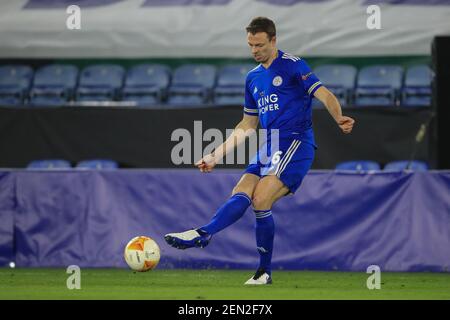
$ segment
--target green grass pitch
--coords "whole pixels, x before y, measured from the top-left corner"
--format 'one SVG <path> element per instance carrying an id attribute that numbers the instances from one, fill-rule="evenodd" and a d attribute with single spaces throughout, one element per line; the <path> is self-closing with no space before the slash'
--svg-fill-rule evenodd
<path id="1" fill-rule="evenodd" d="M 368 290 L 366 286 L 367 279 L 370 275 L 362 272 L 278 271 L 273 272 L 273 285 L 250 287 L 242 285 L 254 271 L 236 270 L 166 270 L 158 269 L 143 273 L 136 273 L 126 269 L 81 269 L 81 289 L 67 290 L 66 282 L 69 276 L 64 269 L 14 269 L 2 268 L 0 272 L 0 299 L 123 299 L 206 300 L 266 300 L 333 299 L 337 300 L 346 299 L 399 299 L 403 300 L 416 299 L 450 299 L 450 273 L 403 273 L 381 272 L 381 290 Z"/>

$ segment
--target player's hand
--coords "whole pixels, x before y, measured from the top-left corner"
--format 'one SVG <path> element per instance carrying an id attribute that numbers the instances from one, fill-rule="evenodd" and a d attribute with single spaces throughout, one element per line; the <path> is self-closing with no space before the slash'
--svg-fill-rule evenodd
<path id="1" fill-rule="evenodd" d="M 354 124 L 355 122 L 355 120 L 349 117 L 343 116 L 341 118 L 337 120 L 337 123 L 339 127 L 340 127 L 344 134 L 347 134 L 351 132 Z"/>
<path id="2" fill-rule="evenodd" d="M 204 172 L 208 173 L 211 172 L 217 163 L 216 160 L 213 155 L 209 154 L 205 156 L 197 162 L 194 164 L 201 170 L 199 171 Z"/>

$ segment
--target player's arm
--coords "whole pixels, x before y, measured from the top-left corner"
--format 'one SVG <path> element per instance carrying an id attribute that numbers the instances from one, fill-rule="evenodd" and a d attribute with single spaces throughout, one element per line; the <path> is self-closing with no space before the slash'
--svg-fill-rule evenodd
<path id="1" fill-rule="evenodd" d="M 343 132 L 343 133 L 347 134 L 351 132 L 355 121 L 352 118 L 342 115 L 342 110 L 340 104 L 338 100 L 333 93 L 329 91 L 326 87 L 322 86 L 315 91 L 314 96 L 322 102 L 326 107 L 329 112 Z"/>
<path id="2" fill-rule="evenodd" d="M 253 133 L 257 127 L 259 119 L 257 115 L 256 116 L 244 114 L 243 118 L 236 126 L 231 134 L 224 143 L 217 147 L 214 152 L 205 156 L 196 163 L 194 164 L 203 172 L 210 172 L 218 162 L 230 152 L 234 150 L 238 146 L 244 142 L 246 137 Z"/>

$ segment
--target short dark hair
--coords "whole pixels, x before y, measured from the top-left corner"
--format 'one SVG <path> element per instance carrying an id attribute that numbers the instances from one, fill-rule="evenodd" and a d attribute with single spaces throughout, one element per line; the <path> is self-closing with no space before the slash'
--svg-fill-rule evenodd
<path id="1" fill-rule="evenodd" d="M 255 34 L 259 32 L 266 32 L 270 41 L 275 35 L 276 37 L 276 29 L 275 25 L 273 21 L 266 17 L 255 17 L 246 28 L 247 33 Z"/>

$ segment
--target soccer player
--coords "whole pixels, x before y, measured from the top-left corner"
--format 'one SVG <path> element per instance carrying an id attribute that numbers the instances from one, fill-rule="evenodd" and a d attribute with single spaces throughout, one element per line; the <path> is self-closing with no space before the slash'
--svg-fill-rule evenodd
<path id="1" fill-rule="evenodd" d="M 295 193 L 312 164 L 316 148 L 312 126 L 311 100 L 314 96 L 323 103 L 344 134 L 351 133 L 354 123 L 354 119 L 342 115 L 341 106 L 336 98 L 311 71 L 304 59 L 283 52 L 276 47 L 276 29 L 273 21 L 265 17 L 258 17 L 253 19 L 246 29 L 248 44 L 255 60 L 260 64 L 248 73 L 246 80 L 244 113 L 242 118 L 228 139 L 211 154 L 205 156 L 195 164 L 203 172 L 210 172 L 220 160 L 237 146 L 244 142 L 249 129 L 256 129 L 259 121 L 262 128 L 268 130 L 267 151 L 271 148 L 270 129 L 278 129 L 278 149 L 271 153 L 269 161 L 251 161 L 240 180 L 234 188 L 231 196 L 217 211 L 209 223 L 198 228 L 179 233 L 170 233 L 164 236 L 168 244 L 179 249 L 207 246 L 213 235 L 234 223 L 241 218 L 249 206 L 252 205 L 256 220 L 256 243 L 260 258 L 259 266 L 255 274 L 245 284 L 253 285 L 272 284 L 271 265 L 275 227 L 271 208 L 276 201 L 285 195 Z M 258 152 L 259 159 L 263 158 L 263 147 Z"/>

